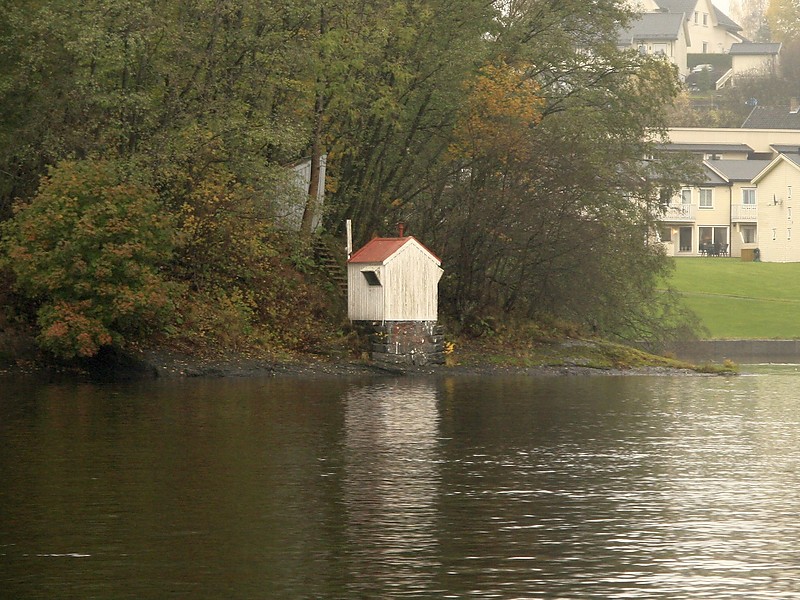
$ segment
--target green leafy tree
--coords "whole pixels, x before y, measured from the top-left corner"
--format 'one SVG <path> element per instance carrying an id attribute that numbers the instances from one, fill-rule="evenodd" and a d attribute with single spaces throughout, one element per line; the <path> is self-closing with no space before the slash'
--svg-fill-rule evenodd
<path id="1" fill-rule="evenodd" d="M 385 0 L 377 3 L 346 2 L 347 9 L 331 12 L 325 42 L 334 50 L 325 69 L 329 76 L 327 114 L 330 146 L 328 163 L 332 186 L 326 224 L 334 232 L 342 231 L 345 219 L 353 219 L 356 242 L 365 242 L 374 233 L 383 232 L 408 212 L 404 207 L 425 191 L 438 164 L 446 154 L 464 93 L 463 84 L 485 61 L 491 45 L 487 37 L 496 27 L 495 17 L 497 13 L 492 4 L 481 0 L 466 0 L 456 3 L 439 0 Z"/>
<path id="2" fill-rule="evenodd" d="M 161 271 L 171 258 L 173 231 L 172 220 L 162 209 L 153 190 L 128 172 L 129 166 L 105 160 L 64 161 L 51 170 L 31 202 L 17 203 L 14 218 L 4 225 L 2 243 L 8 267 L 15 273 L 18 291 L 36 307 L 42 347 L 63 358 L 94 356 L 103 346 L 122 345 L 127 341 L 139 340 L 171 321 L 175 286 L 164 280 Z"/>
<path id="3" fill-rule="evenodd" d="M 541 319 L 553 315 L 588 325 L 609 336 L 632 337 L 663 335 L 668 328 L 676 332 L 679 319 L 661 320 L 659 315 L 679 312 L 661 304 L 655 286 L 669 270 L 669 262 L 657 248 L 647 244 L 647 233 L 654 224 L 660 188 L 677 185 L 685 165 L 668 160 L 648 161 L 643 157 L 659 155 L 655 146 L 664 130 L 666 108 L 679 91 L 675 70 L 664 60 L 621 51 L 605 40 L 614 39 L 617 24 L 628 17 L 609 2 L 586 7 L 584 2 L 546 3 L 520 1 L 511 5 L 496 40 L 506 59 L 521 75 L 514 86 L 500 86 L 517 93 L 527 81 L 537 84 L 537 99 L 525 104 L 537 107 L 538 117 L 527 122 L 509 121 L 505 137 L 484 133 L 499 114 L 484 110 L 463 112 L 457 136 L 467 134 L 452 157 L 448 182 L 422 203 L 411 225 L 441 253 L 448 270 L 441 288 L 448 311 L 466 324 L 485 321 L 484 315 Z M 482 87 L 481 76 L 467 84 L 469 103 Z M 475 114 L 483 127 L 468 124 Z"/>

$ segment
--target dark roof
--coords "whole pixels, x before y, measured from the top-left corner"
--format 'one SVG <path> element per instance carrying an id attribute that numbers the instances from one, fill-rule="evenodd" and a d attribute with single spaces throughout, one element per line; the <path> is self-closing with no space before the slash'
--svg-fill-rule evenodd
<path id="1" fill-rule="evenodd" d="M 750 181 L 763 170 L 766 166 L 770 164 L 772 160 L 710 160 L 706 163 L 729 181 Z"/>
<path id="2" fill-rule="evenodd" d="M 665 144 L 660 148 L 669 151 L 683 151 L 697 153 L 728 153 L 732 152 L 741 153 L 749 153 L 754 150 L 748 145 L 739 143 L 740 144 L 706 143 L 708 144 L 690 143 L 671 143 Z"/>
<path id="3" fill-rule="evenodd" d="M 706 165 L 704 165 L 704 185 L 724 185 L 728 183 L 728 182 L 713 170 Z"/>
<path id="4" fill-rule="evenodd" d="M 673 13 L 685 14 L 689 17 L 694 11 L 698 0 L 655 0 L 659 7 Z"/>
<path id="5" fill-rule="evenodd" d="M 738 32 L 742 30 L 741 26 L 735 22 L 729 17 L 715 6 L 714 9 L 715 16 L 719 25 L 733 32 Z"/>
<path id="6" fill-rule="evenodd" d="M 800 140 L 797 144 L 792 145 L 784 144 L 773 144 L 769 146 L 776 152 L 784 154 L 800 154 Z"/>
<path id="7" fill-rule="evenodd" d="M 666 10 L 671 13 L 685 14 L 690 21 L 696 8 L 697 0 L 656 0 L 656 2 L 661 8 Z M 716 7 L 714 7 L 714 15 L 719 25 L 724 28 L 730 31 L 735 32 L 741 31 L 741 27 Z"/>
<path id="8" fill-rule="evenodd" d="M 764 43 L 743 42 L 739 43 L 735 43 L 730 47 L 729 54 L 734 55 L 766 55 L 770 54 L 775 55 L 779 54 L 781 47 L 781 43 Z"/>
<path id="9" fill-rule="evenodd" d="M 757 129 L 769 129 L 800 130 L 800 112 L 791 112 L 785 107 L 756 106 L 742 125 L 742 128 Z"/>
<path id="10" fill-rule="evenodd" d="M 630 25 L 619 34 L 619 40 L 622 45 L 630 45 L 632 42 L 644 40 L 678 40 L 684 17 L 680 14 L 658 13 L 644 13 L 631 21 Z"/>

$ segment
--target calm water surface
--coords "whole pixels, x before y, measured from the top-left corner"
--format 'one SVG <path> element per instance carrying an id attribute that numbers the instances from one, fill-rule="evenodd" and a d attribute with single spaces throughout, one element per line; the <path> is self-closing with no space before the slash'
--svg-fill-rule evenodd
<path id="1" fill-rule="evenodd" d="M 800 372 L 789 366 L 756 369 L 739 377 L 416 378 L 365 380 L 236 379 L 156 382 L 122 385 L 54 384 L 7 378 L 0 380 L 0 598 L 84 599 L 151 598 L 233 599 L 270 598 L 800 598 Z"/>

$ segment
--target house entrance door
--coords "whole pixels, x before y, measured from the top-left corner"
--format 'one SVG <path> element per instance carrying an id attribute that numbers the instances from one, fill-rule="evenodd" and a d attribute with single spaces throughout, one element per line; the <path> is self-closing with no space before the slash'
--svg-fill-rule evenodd
<path id="1" fill-rule="evenodd" d="M 679 252 L 692 252 L 692 227 L 680 227 L 679 232 Z"/>

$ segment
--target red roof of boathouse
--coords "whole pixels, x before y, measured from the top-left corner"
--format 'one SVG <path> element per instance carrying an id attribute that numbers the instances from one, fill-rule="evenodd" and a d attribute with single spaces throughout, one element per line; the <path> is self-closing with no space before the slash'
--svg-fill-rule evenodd
<path id="1" fill-rule="evenodd" d="M 383 263 L 390 258 L 405 245 L 412 241 L 421 247 L 425 252 L 429 253 L 434 260 L 441 264 L 441 260 L 418 240 L 412 236 L 404 237 L 382 238 L 374 238 L 361 248 L 351 255 L 347 263 Z"/>

